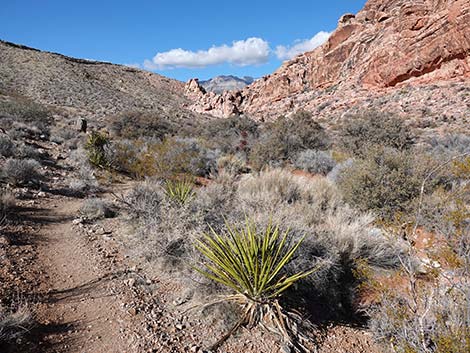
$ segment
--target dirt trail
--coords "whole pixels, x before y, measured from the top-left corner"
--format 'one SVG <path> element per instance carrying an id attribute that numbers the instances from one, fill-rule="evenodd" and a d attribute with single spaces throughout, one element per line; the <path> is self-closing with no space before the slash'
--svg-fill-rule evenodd
<path id="1" fill-rule="evenodd" d="M 98 241 L 94 242 L 84 234 L 77 231 L 73 221 L 83 200 L 60 198 L 55 200 L 43 200 L 40 207 L 32 215 L 41 225 L 39 232 L 37 246 L 37 264 L 41 270 L 42 276 L 39 291 L 43 296 L 36 310 L 37 320 L 43 329 L 39 343 L 39 352 L 75 352 L 111 353 L 135 352 L 131 347 L 132 339 L 125 333 L 131 324 L 129 314 L 122 309 L 126 299 L 126 292 L 118 266 L 109 266 L 102 260 L 109 257 Z"/>

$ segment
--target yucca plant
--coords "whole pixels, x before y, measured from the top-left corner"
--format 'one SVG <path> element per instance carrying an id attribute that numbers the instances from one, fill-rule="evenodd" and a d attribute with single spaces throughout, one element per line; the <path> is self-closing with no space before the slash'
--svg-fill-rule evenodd
<path id="1" fill-rule="evenodd" d="M 167 180 L 164 185 L 165 195 L 171 200 L 181 205 L 183 205 L 191 199 L 194 195 L 193 184 L 190 180 L 186 179 L 179 179 L 175 180 Z"/>
<path id="2" fill-rule="evenodd" d="M 85 146 L 90 163 L 98 167 L 107 167 L 109 163 L 106 157 L 106 148 L 110 143 L 109 139 L 106 135 L 99 132 L 93 131 L 88 137 Z"/>
<path id="3" fill-rule="evenodd" d="M 290 261 L 301 244 L 304 238 L 293 243 L 288 231 L 281 232 L 278 226 L 268 225 L 260 232 L 252 221 L 247 220 L 245 227 L 238 229 L 227 224 L 225 234 L 218 234 L 213 228 L 209 234 L 204 234 L 201 239 L 197 241 L 195 247 L 204 256 L 205 260 L 201 267 L 194 268 L 202 275 L 223 285 L 236 293 L 223 297 L 221 301 L 231 301 L 241 305 L 243 313 L 242 318 L 233 329 L 211 348 L 215 349 L 241 325 L 252 327 L 260 325 L 266 329 L 281 334 L 288 343 L 294 343 L 291 324 L 293 316 L 279 305 L 279 297 L 297 281 L 313 273 L 317 269 L 311 269 L 291 275 L 286 274 L 286 266 Z"/>

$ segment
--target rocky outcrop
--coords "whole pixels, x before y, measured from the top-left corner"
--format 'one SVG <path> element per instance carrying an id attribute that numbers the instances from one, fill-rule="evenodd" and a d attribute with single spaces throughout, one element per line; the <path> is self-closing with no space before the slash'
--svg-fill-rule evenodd
<path id="1" fill-rule="evenodd" d="M 468 86 L 470 76 L 470 0 L 369 0 L 362 11 L 355 15 L 349 14 L 341 16 L 337 28 L 325 44 L 313 51 L 301 55 L 285 63 L 273 74 L 262 78 L 238 92 L 226 93 L 222 95 L 204 94 L 194 100 L 193 109 L 206 112 L 218 116 L 225 116 L 237 111 L 254 116 L 270 116 L 288 112 L 300 108 L 316 111 L 321 104 L 325 103 L 325 97 L 334 89 L 336 102 L 350 100 L 353 95 L 355 103 L 359 103 L 374 96 L 389 95 L 404 85 L 423 86 L 435 84 L 443 85 L 455 82 Z"/>

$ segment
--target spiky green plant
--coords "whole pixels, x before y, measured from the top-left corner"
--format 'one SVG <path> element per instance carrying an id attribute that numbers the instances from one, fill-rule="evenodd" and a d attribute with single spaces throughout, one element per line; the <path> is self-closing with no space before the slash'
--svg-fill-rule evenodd
<path id="1" fill-rule="evenodd" d="M 282 308 L 278 300 L 281 295 L 297 281 L 313 273 L 317 269 L 311 269 L 291 275 L 286 274 L 285 267 L 290 261 L 301 244 L 304 238 L 293 243 L 288 231 L 281 232 L 278 226 L 268 225 L 260 232 L 252 221 L 247 220 L 245 227 L 238 229 L 227 224 L 225 234 L 219 234 L 213 229 L 196 242 L 195 248 L 204 256 L 205 260 L 202 267 L 195 268 L 200 274 L 233 290 L 235 293 L 225 297 L 221 300 L 235 302 L 242 306 L 244 315 L 231 332 L 233 332 L 241 325 L 252 327 L 258 324 L 267 329 L 281 334 L 288 342 L 292 343 L 292 329 L 288 325 L 292 322 L 290 314 Z M 221 345 L 219 340 L 215 347 Z M 223 340 L 227 339 L 228 335 L 223 337 Z"/>
<path id="2" fill-rule="evenodd" d="M 109 162 L 106 157 L 106 148 L 110 142 L 108 137 L 104 134 L 99 132 L 93 131 L 88 137 L 85 146 L 90 163 L 98 167 L 105 167 L 109 166 Z"/>
<path id="3" fill-rule="evenodd" d="M 193 184 L 190 180 L 186 179 L 179 179 L 177 180 L 167 180 L 165 183 L 164 188 L 166 196 L 171 200 L 181 205 L 183 205 L 191 199 L 194 195 Z"/>

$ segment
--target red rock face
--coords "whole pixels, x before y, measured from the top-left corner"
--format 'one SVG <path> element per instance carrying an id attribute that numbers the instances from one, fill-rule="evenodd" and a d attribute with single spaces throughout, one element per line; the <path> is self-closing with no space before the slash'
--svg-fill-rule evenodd
<path id="1" fill-rule="evenodd" d="M 336 30 L 325 44 L 313 51 L 306 53 L 286 62 L 273 74 L 258 80 L 238 93 L 226 92 L 222 95 L 199 94 L 190 96 L 194 102 L 193 109 L 206 112 L 218 116 L 226 116 L 233 113 L 242 112 L 254 116 L 278 115 L 300 108 L 304 108 L 314 111 L 322 101 L 321 92 L 325 90 L 334 89 L 339 100 L 350 97 L 352 91 L 363 90 L 377 94 L 385 94 L 404 85 L 425 85 L 457 81 L 463 82 L 468 85 L 470 77 L 470 0 L 369 0 L 362 11 L 355 15 L 348 14 L 341 17 Z M 355 100 L 361 101 L 361 96 Z"/>

